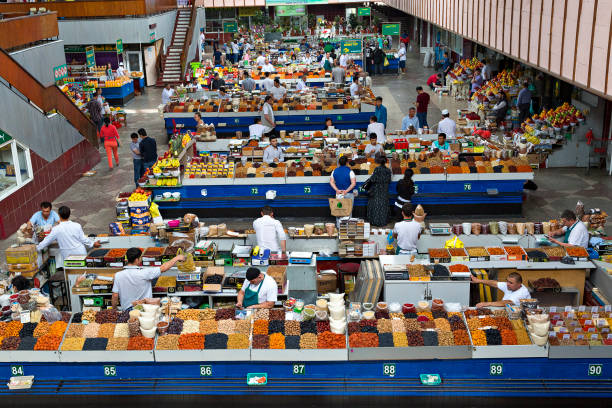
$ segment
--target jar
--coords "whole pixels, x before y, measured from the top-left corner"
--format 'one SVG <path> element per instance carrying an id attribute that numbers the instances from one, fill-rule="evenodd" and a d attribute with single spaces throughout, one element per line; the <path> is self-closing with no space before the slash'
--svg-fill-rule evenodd
<path id="1" fill-rule="evenodd" d="M 363 303 L 362 306 L 364 311 L 372 311 L 374 309 L 374 305 L 371 303 Z"/>
<path id="2" fill-rule="evenodd" d="M 30 294 L 28 290 L 23 290 L 19 292 L 18 293 L 18 302 L 23 305 L 24 304 L 28 303 L 30 299 Z"/>
<path id="3" fill-rule="evenodd" d="M 534 223 L 534 234 L 543 234 L 543 223 Z"/>
<path id="4" fill-rule="evenodd" d="M 373 311 L 369 310 L 370 311 L 366 311 L 362 314 L 363 318 L 367 320 L 371 320 L 375 318 L 375 313 Z"/>
<path id="5" fill-rule="evenodd" d="M 390 313 L 398 313 L 400 312 L 402 308 L 400 304 L 396 302 L 390 303 L 388 308 Z"/>
<path id="6" fill-rule="evenodd" d="M 481 224 L 481 233 L 484 234 L 490 234 L 491 232 L 490 228 L 488 223 L 485 223 Z"/>
<path id="7" fill-rule="evenodd" d="M 480 234 L 482 230 L 482 225 L 479 223 L 472 223 L 471 227 L 471 231 L 473 235 L 480 235 Z"/>
<path id="8" fill-rule="evenodd" d="M 463 233 L 463 229 L 461 224 L 454 224 L 452 227 L 452 231 L 454 235 L 460 235 Z"/>
<path id="9" fill-rule="evenodd" d="M 507 233 L 510 235 L 516 235 L 517 233 L 517 228 L 515 224 L 516 223 L 508 223 L 507 226 Z"/>
<path id="10" fill-rule="evenodd" d="M 328 307 L 328 303 L 326 299 L 320 298 L 322 299 L 317 299 L 316 304 L 316 310 L 325 311 L 327 311 Z"/>
<path id="11" fill-rule="evenodd" d="M 162 322 L 157 323 L 157 331 L 159 335 L 165 335 L 167 332 L 167 328 L 168 330 L 169 323 L 165 321 L 160 321 Z"/>
<path id="12" fill-rule="evenodd" d="M 499 225 L 497 222 L 493 221 L 491 221 L 490 223 L 489 221 L 489 226 L 490 234 L 492 234 L 496 235 L 500 233 Z"/>
<path id="13" fill-rule="evenodd" d="M 429 302 L 427 301 L 420 301 L 417 303 L 416 310 L 418 312 L 422 312 L 429 311 L 430 307 L 429 306 Z"/>
<path id="14" fill-rule="evenodd" d="M 532 222 L 527 222 L 525 225 L 527 234 L 534 235 L 535 233 L 535 224 Z"/>
<path id="15" fill-rule="evenodd" d="M 324 321 L 328 320 L 328 315 L 326 311 L 321 310 L 317 310 L 316 312 L 315 310 L 315 319 L 318 321 Z"/>
<path id="16" fill-rule="evenodd" d="M 386 302 L 378 302 L 376 306 L 376 310 L 379 311 L 383 311 L 388 312 L 388 306 Z"/>
<path id="17" fill-rule="evenodd" d="M 433 299 L 432 304 L 432 310 L 443 310 L 444 308 L 444 301 L 441 299 Z"/>
<path id="18" fill-rule="evenodd" d="M 304 309 L 302 315 L 302 317 L 303 321 L 307 321 L 312 320 L 315 316 L 315 311 L 312 309 Z"/>
<path id="19" fill-rule="evenodd" d="M 416 313 L 416 309 L 414 304 L 409 303 L 405 303 L 402 308 L 402 311 L 404 314 L 409 313 Z"/>
<path id="20" fill-rule="evenodd" d="M 498 223 L 499 229 L 499 233 L 504 235 L 508 233 L 508 226 L 507 222 L 503 221 L 499 221 Z"/>

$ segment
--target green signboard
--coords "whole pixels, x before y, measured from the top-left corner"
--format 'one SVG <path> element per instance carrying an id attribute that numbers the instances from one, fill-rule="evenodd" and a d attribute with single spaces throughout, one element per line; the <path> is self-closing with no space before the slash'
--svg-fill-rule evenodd
<path id="1" fill-rule="evenodd" d="M 96 65 L 94 47 L 92 46 L 88 46 L 90 47 L 86 47 L 86 49 L 85 54 L 86 52 L 87 67 L 90 68 L 94 67 Z"/>
<path id="2" fill-rule="evenodd" d="M 116 42 L 116 46 L 117 54 L 119 54 L 123 53 L 123 46 L 122 39 L 118 39 Z"/>
<path id="3" fill-rule="evenodd" d="M 64 64 L 53 68 L 53 71 L 54 81 L 57 81 L 67 77 L 67 68 L 66 64 Z"/>
<path id="4" fill-rule="evenodd" d="M 399 35 L 400 33 L 400 24 L 398 23 L 394 23 L 390 24 L 382 24 L 382 34 L 385 35 Z"/>
<path id="5" fill-rule="evenodd" d="M 358 16 L 370 16 L 371 14 L 371 8 L 367 7 L 361 7 L 359 8 L 358 9 Z"/>
<path id="6" fill-rule="evenodd" d="M 149 38 L 149 42 L 153 42 L 157 41 L 155 39 L 155 32 L 151 32 Z"/>
<path id="7" fill-rule="evenodd" d="M 226 33 L 236 33 L 238 30 L 237 22 L 235 21 L 224 21 L 223 24 L 223 32 Z"/>
<path id="8" fill-rule="evenodd" d="M 343 54 L 352 53 L 361 53 L 362 51 L 362 40 L 360 39 L 354 39 L 350 40 L 343 40 L 341 43 L 341 51 Z"/>
<path id="9" fill-rule="evenodd" d="M 0 145 L 1 145 L 13 139 L 12 138 L 12 137 L 1 129 L 0 130 Z M 23 373 L 19 374 L 19 375 L 23 375 Z M 11 374 L 13 375 L 17 375 L 18 374 Z"/>
<path id="10" fill-rule="evenodd" d="M 282 6 L 275 6 L 276 15 L 280 17 L 297 16 L 302 16 L 306 15 L 306 5 L 286 5 Z"/>

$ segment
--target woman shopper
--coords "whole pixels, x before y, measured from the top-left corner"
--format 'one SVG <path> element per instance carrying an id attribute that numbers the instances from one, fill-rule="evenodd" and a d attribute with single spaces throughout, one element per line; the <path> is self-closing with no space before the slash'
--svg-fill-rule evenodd
<path id="1" fill-rule="evenodd" d="M 113 170 L 112 155 L 114 155 L 115 161 L 117 166 L 119 166 L 118 148 L 119 144 L 119 135 L 115 126 L 110 124 L 110 120 L 107 116 L 104 119 L 104 124 L 100 131 L 100 136 L 103 141 L 107 156 L 109 168 Z"/>
<path id="2" fill-rule="evenodd" d="M 412 179 L 413 175 L 413 169 L 406 169 L 404 174 L 404 178 L 398 181 L 396 188 L 397 188 L 397 196 L 395 204 L 394 213 L 399 214 L 399 219 L 402 220 L 403 218 L 401 210 L 405 204 L 411 204 L 411 198 L 415 192 L 415 188 L 414 183 Z"/>
<path id="3" fill-rule="evenodd" d="M 390 207 L 389 202 L 389 186 L 392 177 L 391 170 L 386 167 L 387 158 L 383 156 L 381 156 L 376 159 L 378 166 L 374 171 L 366 183 L 371 185 L 368 190 L 369 196 L 367 208 L 367 218 L 371 225 L 379 227 L 386 226 Z"/>

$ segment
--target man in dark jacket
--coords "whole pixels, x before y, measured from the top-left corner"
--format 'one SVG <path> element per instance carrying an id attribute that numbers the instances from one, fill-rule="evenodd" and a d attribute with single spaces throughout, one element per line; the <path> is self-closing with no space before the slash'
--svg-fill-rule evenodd
<path id="1" fill-rule="evenodd" d="M 373 53 L 373 57 L 372 55 L 374 66 L 374 73 L 382 75 L 383 73 L 383 67 L 385 58 L 385 54 L 380 47 L 377 46 Z"/>

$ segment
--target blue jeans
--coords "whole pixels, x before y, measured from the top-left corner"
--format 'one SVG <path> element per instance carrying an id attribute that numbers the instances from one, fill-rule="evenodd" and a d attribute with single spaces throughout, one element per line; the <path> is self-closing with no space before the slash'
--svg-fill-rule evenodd
<path id="1" fill-rule="evenodd" d="M 416 115 L 419 121 L 419 127 L 423 128 L 424 126 L 428 126 L 427 119 L 427 112 L 423 112 L 421 113 L 417 112 Z"/>
<path id="2" fill-rule="evenodd" d="M 143 161 L 142 167 L 142 171 L 143 173 L 148 169 L 152 167 L 157 162 L 155 161 L 149 162 L 145 162 Z"/>
<path id="3" fill-rule="evenodd" d="M 133 160 L 134 172 L 134 180 L 137 187 L 138 185 L 138 180 L 142 175 L 144 172 L 143 163 L 142 159 L 138 159 L 134 158 Z"/>

